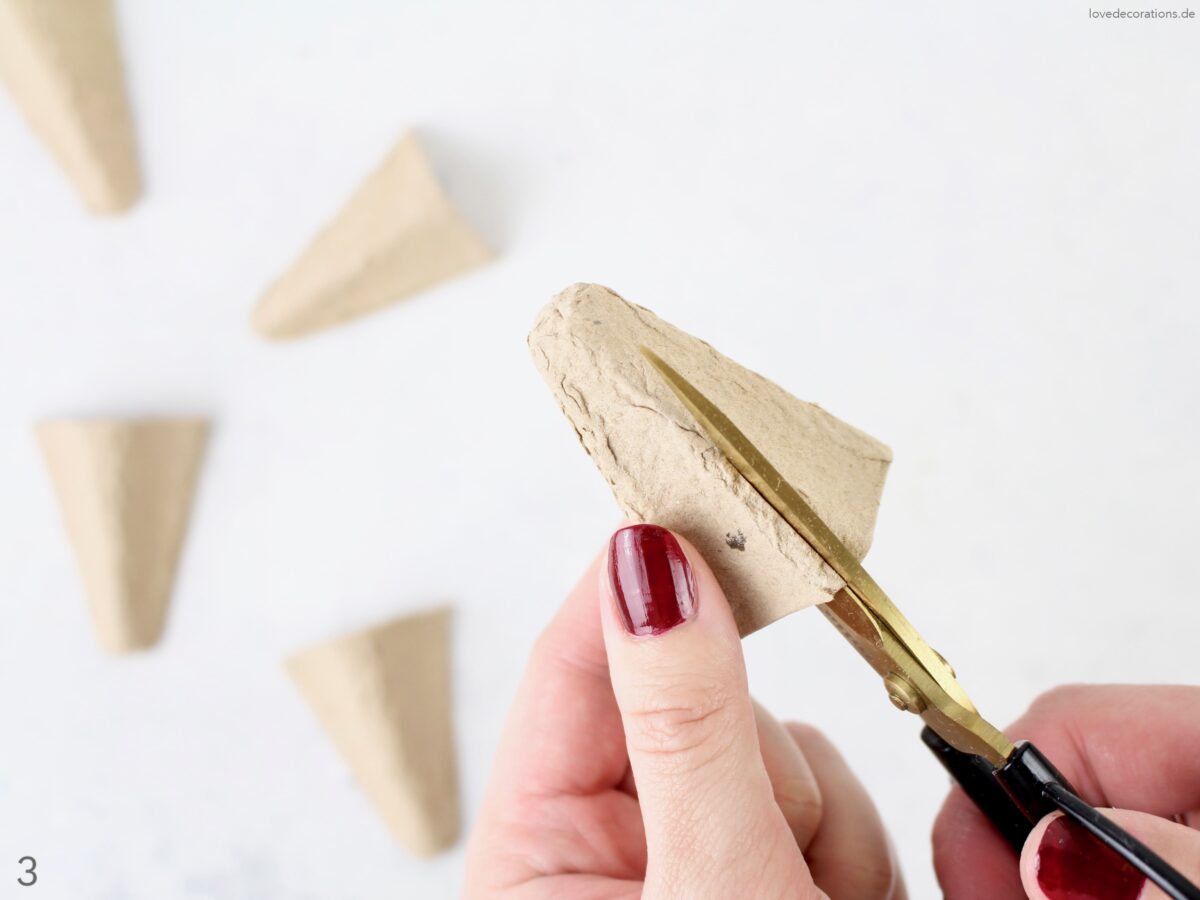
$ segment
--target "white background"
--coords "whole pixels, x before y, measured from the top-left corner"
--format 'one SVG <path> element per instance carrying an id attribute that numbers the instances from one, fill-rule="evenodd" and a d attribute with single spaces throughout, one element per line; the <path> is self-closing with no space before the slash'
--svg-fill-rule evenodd
<path id="1" fill-rule="evenodd" d="M 278 665 L 292 649 L 395 613 L 449 600 L 456 606 L 456 706 L 465 816 L 478 809 L 498 732 L 532 640 L 617 520 L 617 508 L 529 363 L 523 338 L 540 304 L 573 280 L 600 281 L 892 445 L 895 455 L 868 567 L 958 672 L 985 714 L 1005 724 L 1045 688 L 1066 681 L 1196 681 L 1198 496 L 1197 237 L 1200 220 L 1200 21 L 1093 21 L 1079 2 L 812 4 L 507 3 L 133 3 L 119 7 L 148 190 L 130 216 L 91 220 L 7 101 L 0 102 L 0 603 L 0 896 L 94 898 L 440 898 L 457 894 L 463 850 L 421 864 L 397 850 Z M 97 649 L 30 424 L 46 414 L 149 411 L 209 413 L 217 420 L 164 642 L 140 658 L 108 659 Z M 356 324 L 290 345 L 264 344 L 246 325 L 258 293 L 408 128 L 417 128 L 456 202 L 500 252 L 496 263 Z M 745 641 L 754 692 L 780 716 L 810 720 L 830 732 L 874 794 L 898 844 L 914 899 L 935 896 L 927 833 L 948 781 L 918 741 L 918 722 L 891 709 L 875 677 L 817 614 L 798 614 Z M 28 891 L 14 886 L 21 855 L 36 855 L 43 882 Z"/>

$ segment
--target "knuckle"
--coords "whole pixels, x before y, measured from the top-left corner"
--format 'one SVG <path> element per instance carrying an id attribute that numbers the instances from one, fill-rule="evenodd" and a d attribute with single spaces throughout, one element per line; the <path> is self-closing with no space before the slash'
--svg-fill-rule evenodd
<path id="1" fill-rule="evenodd" d="M 829 860 L 829 871 L 837 871 L 842 885 L 842 896 L 861 898 L 861 900 L 888 900 L 894 896 L 898 888 L 898 868 L 889 854 L 866 861 L 860 858 L 843 858 L 836 860 Z"/>
<path id="2" fill-rule="evenodd" d="M 811 746 L 833 749 L 833 745 L 825 735 L 816 727 L 807 723 L 792 721 L 785 722 L 785 728 L 800 747 Z"/>
<path id="3" fill-rule="evenodd" d="M 688 686 L 676 685 L 667 690 L 653 684 L 642 687 L 623 713 L 627 742 L 631 750 L 643 755 L 677 759 L 694 757 L 700 754 L 716 756 L 731 742 L 734 732 L 731 710 L 731 693 L 721 686 L 713 683 L 696 682 Z"/>
<path id="4" fill-rule="evenodd" d="M 581 653 L 575 644 L 564 640 L 563 631 L 552 626 L 542 631 L 535 640 L 531 648 L 527 671 L 553 672 L 578 671 L 588 674 L 607 674 L 606 670 L 599 669 L 594 662 L 589 659 L 586 653 Z"/>
<path id="5" fill-rule="evenodd" d="M 861 893 L 857 895 L 870 900 L 887 900 L 893 896 L 896 888 L 896 868 L 889 858 L 863 869 L 860 874 Z"/>
<path id="6" fill-rule="evenodd" d="M 834 761 L 842 761 L 842 755 L 836 746 L 821 730 L 810 724 L 790 721 L 785 724 L 785 728 L 803 755 L 809 758 L 817 758 Z"/>
<path id="7" fill-rule="evenodd" d="M 821 821 L 824 809 L 824 803 L 815 781 L 805 778 L 788 778 L 779 780 L 773 787 L 776 802 L 793 829 L 810 834 L 815 832 Z"/>

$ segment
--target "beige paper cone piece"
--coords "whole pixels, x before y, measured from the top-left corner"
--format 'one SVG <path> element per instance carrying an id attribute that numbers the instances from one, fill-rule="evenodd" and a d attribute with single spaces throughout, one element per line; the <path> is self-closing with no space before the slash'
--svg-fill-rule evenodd
<path id="1" fill-rule="evenodd" d="M 337 216 L 318 234 L 290 269 L 266 291 L 252 317 L 253 326 L 261 335 L 272 338 L 294 338 L 362 316 L 485 262 L 492 254 L 445 197 L 415 137 L 404 137 L 374 173 L 360 186 Z"/>
<path id="2" fill-rule="evenodd" d="M 141 187 L 135 134 L 126 93 L 112 0 L 0 0 L 0 75 L 31 126 L 72 181 L 87 207 L 98 214 L 126 210 L 138 198 Z"/>
<path id="3" fill-rule="evenodd" d="M 446 608 L 399 619 L 298 652 L 286 661 L 286 669 L 333 740 L 369 799 L 374 803 L 398 842 L 418 857 L 429 857 L 453 845 L 459 835 L 459 804 L 451 712 L 450 615 Z"/>
<path id="4" fill-rule="evenodd" d="M 702 553 L 724 587 L 743 636 L 797 609 L 827 600 L 844 584 L 725 460 L 638 349 L 643 345 L 653 350 L 717 404 L 800 492 L 860 560 L 869 547 L 890 453 L 886 446 L 723 356 L 707 344 L 675 328 L 599 285 L 577 284 L 563 291 L 539 314 L 529 338 L 533 360 L 629 519 L 660 524 L 686 536 Z"/>
<path id="5" fill-rule="evenodd" d="M 151 647 L 161 636 L 207 434 L 207 422 L 192 418 L 54 420 L 38 424 L 36 433 L 55 487 L 66 529 L 77 559 L 99 641 L 108 652 L 122 653 Z"/>

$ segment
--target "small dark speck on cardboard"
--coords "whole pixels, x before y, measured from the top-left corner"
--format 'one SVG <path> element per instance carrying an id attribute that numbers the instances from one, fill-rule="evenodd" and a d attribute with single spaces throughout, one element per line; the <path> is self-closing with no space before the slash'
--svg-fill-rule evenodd
<path id="1" fill-rule="evenodd" d="M 740 551 L 745 551 L 746 540 L 744 534 L 739 530 L 731 533 L 726 533 L 725 540 L 729 548 Z"/>
<path id="2" fill-rule="evenodd" d="M 598 325 L 602 325 L 602 320 L 596 319 L 592 320 L 592 324 Z"/>

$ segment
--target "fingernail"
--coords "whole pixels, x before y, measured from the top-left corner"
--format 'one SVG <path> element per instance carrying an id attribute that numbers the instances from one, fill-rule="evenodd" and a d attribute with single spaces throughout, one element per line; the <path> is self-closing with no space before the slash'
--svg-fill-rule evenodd
<path id="1" fill-rule="evenodd" d="M 1142 873 L 1101 843 L 1081 826 L 1063 815 L 1051 822 L 1044 833 L 1038 849 L 1036 870 L 1039 887 L 1050 900 L 1137 900 L 1147 880 Z"/>
<path id="2" fill-rule="evenodd" d="M 625 627 L 630 634 L 640 636 L 661 634 L 694 617 L 698 608 L 693 572 L 679 543 L 670 531 L 655 525 L 643 524 L 620 529 L 611 537 L 609 551 L 609 574 L 618 609 Z"/>

